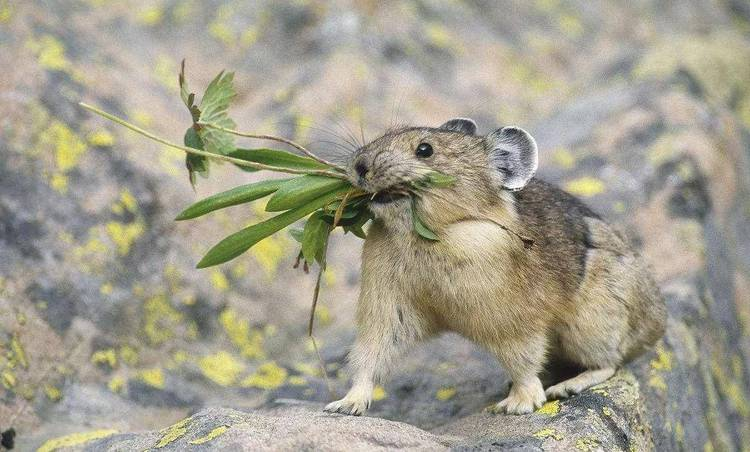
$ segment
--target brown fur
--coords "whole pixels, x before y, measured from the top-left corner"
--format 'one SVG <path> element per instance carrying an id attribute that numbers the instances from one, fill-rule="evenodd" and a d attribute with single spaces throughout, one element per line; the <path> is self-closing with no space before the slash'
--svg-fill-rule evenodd
<path id="1" fill-rule="evenodd" d="M 362 256 L 362 286 L 357 311 L 358 336 L 350 355 L 354 386 L 344 399 L 327 405 L 327 411 L 361 415 L 370 404 L 373 383 L 384 379 L 400 353 L 414 343 L 444 331 L 454 331 L 490 350 L 507 370 L 513 382 L 510 395 L 491 410 L 519 414 L 538 408 L 548 397 L 566 397 L 610 377 L 616 368 L 656 341 L 664 331 L 665 307 L 647 270 L 621 236 L 578 200 L 543 181 L 532 179 L 522 190 L 514 192 L 500 188 L 501 179 L 488 162 L 488 141 L 483 137 L 440 129 L 410 128 L 391 132 L 361 149 L 352 160 L 366 165 L 369 171 L 361 178 L 352 169 L 352 181 L 372 193 L 400 186 L 434 170 L 456 177 L 456 184 L 447 188 L 433 188 L 420 193 L 415 205 L 422 221 L 441 238 L 435 243 L 413 233 L 409 198 L 370 207 L 376 217 L 368 233 Z M 581 367 L 584 373 L 548 388 L 546 396 L 538 376 L 551 358 Z M 422 160 L 414 155 L 414 149 L 425 140 L 432 144 L 435 154 Z M 534 239 L 534 245 L 527 250 L 516 234 Z"/>

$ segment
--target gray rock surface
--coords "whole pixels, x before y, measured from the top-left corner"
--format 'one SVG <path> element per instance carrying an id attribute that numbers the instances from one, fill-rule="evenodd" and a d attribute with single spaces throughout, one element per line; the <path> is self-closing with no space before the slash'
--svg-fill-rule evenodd
<path id="1" fill-rule="evenodd" d="M 159 448 L 302 449 L 441 448 L 523 450 L 750 450 L 750 213 L 750 46 L 747 8 L 740 2 L 670 2 L 486 1 L 390 3 L 385 8 L 371 1 L 144 2 L 136 7 L 107 0 L 0 2 L 0 101 L 4 107 L 0 120 L 0 430 L 15 427 L 18 449 L 142 450 Z M 455 335 L 446 335 L 419 347 L 405 357 L 390 382 L 379 388 L 369 417 L 351 418 L 322 414 L 319 409 L 331 398 L 304 333 L 313 279 L 290 269 L 296 249 L 287 236 L 278 236 L 230 264 L 211 270 L 194 270 L 194 263 L 218 239 L 263 215 L 262 209 L 240 207 L 194 222 L 174 223 L 174 215 L 195 199 L 259 177 L 221 166 L 192 193 L 180 157 L 87 114 L 76 107 L 78 100 L 91 101 L 178 142 L 188 120 L 175 90 L 175 74 L 184 56 L 193 87 L 203 86 L 222 68 L 236 69 L 240 97 L 233 112 L 242 129 L 273 132 L 312 144 L 312 148 L 342 159 L 362 126 L 368 138 L 397 122 L 437 124 L 452 116 L 473 116 L 484 133 L 500 125 L 519 124 L 531 131 L 540 145 L 541 176 L 576 194 L 611 221 L 623 226 L 641 249 L 667 299 L 670 317 L 665 338 L 651 351 L 599 387 L 525 417 L 491 416 L 481 412 L 506 392 L 507 376 L 485 352 Z M 359 240 L 341 236 L 334 238 L 316 331 L 335 393 L 345 392 L 344 356 L 354 334 L 352 319 L 358 281 Z"/>

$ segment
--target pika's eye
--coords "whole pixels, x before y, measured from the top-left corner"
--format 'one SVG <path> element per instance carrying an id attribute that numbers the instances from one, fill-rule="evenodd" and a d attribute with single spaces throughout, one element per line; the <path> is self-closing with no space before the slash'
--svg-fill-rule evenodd
<path id="1" fill-rule="evenodd" d="M 416 151 L 416 156 L 421 158 L 425 158 L 429 157 L 433 154 L 433 150 L 432 146 L 428 143 L 422 142 L 417 146 Z"/>

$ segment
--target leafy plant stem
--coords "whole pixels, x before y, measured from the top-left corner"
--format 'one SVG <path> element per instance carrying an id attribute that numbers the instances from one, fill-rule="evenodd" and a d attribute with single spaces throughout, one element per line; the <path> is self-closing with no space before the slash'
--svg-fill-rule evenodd
<path id="1" fill-rule="evenodd" d="M 269 140 L 284 143 L 302 152 L 307 156 L 323 164 L 327 165 L 340 171 L 345 172 L 345 168 L 319 157 L 303 146 L 291 140 L 276 136 L 270 135 L 246 133 L 222 127 L 211 123 L 199 122 L 198 125 L 207 127 L 235 135 L 248 138 Z"/>
<path id="2" fill-rule="evenodd" d="M 279 167 L 257 163 L 213 153 L 199 150 L 194 148 L 178 145 L 160 137 L 120 118 L 91 105 L 81 102 L 80 106 L 96 114 L 121 125 L 152 140 L 170 147 L 181 150 L 187 153 L 229 162 L 239 166 L 243 166 L 253 168 L 260 170 L 267 170 L 295 174 L 316 175 L 347 180 L 346 176 L 338 172 L 319 170 L 302 170 Z"/>
<path id="3" fill-rule="evenodd" d="M 316 280 L 316 284 L 314 289 L 308 326 L 308 336 L 312 343 L 318 359 L 322 374 L 331 398 L 335 398 L 332 384 L 328 376 L 324 361 L 317 345 L 317 343 L 313 333 L 314 327 L 314 319 L 323 275 L 326 265 L 325 258 L 319 268 L 318 274 Z M 324 257 L 327 253 L 327 249 L 328 245 L 326 240 L 326 244 L 323 253 Z"/>

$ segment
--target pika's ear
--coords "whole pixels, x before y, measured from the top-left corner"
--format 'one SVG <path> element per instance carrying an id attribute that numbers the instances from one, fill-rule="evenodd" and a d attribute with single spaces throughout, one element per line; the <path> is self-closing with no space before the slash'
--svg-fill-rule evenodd
<path id="1" fill-rule="evenodd" d="M 536 142 L 531 135 L 521 128 L 513 127 L 504 127 L 489 134 L 486 138 L 489 154 L 490 171 L 502 187 L 512 190 L 521 190 L 534 175 L 538 166 L 538 154 Z"/>
<path id="2" fill-rule="evenodd" d="M 476 133 L 477 127 L 476 123 L 472 120 L 468 118 L 454 118 L 441 125 L 439 128 L 440 129 L 462 133 L 469 135 L 473 135 Z"/>

